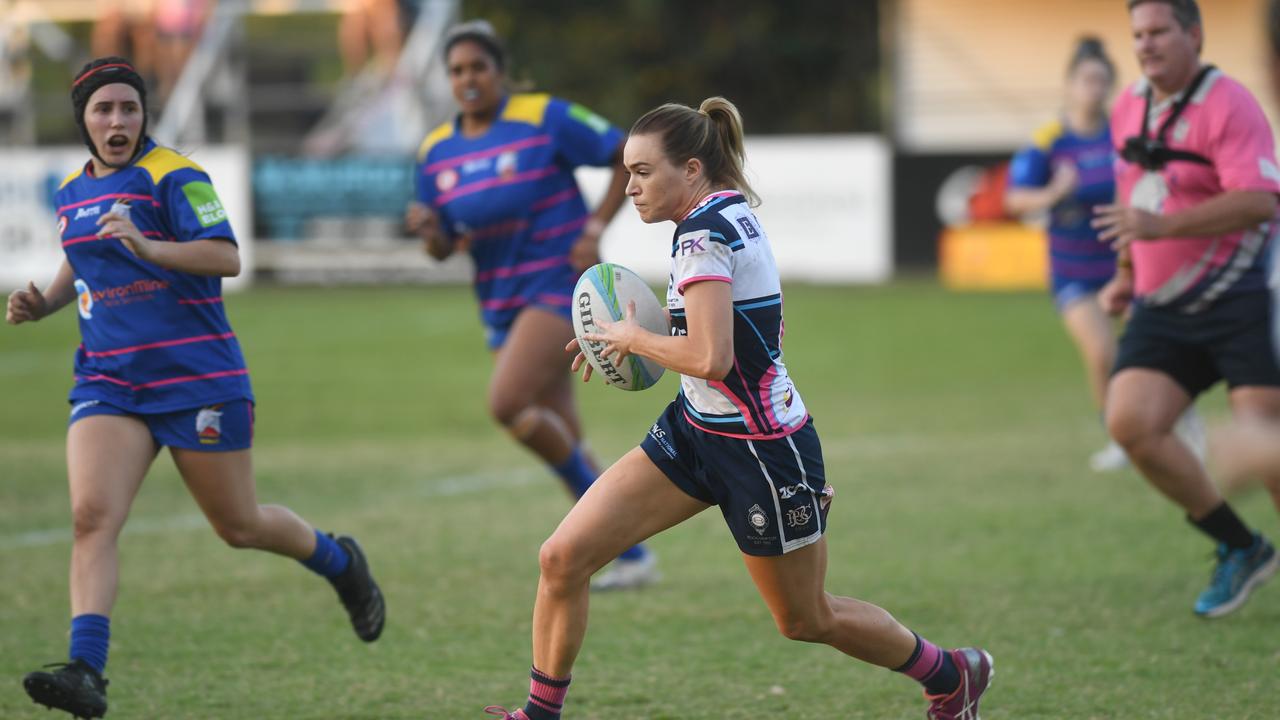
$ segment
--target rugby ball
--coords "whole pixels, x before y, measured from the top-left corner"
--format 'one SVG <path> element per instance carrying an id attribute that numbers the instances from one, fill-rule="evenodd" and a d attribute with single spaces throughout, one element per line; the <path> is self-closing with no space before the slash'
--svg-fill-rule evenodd
<path id="1" fill-rule="evenodd" d="M 583 335 L 600 331 L 598 321 L 615 322 L 623 319 L 629 302 L 635 302 L 637 323 L 648 331 L 663 335 L 669 335 L 669 325 L 661 303 L 648 285 L 631 270 L 613 263 L 599 263 L 586 270 L 579 279 L 574 289 L 572 316 L 575 334 L 582 352 L 593 369 L 593 373 L 612 386 L 631 391 L 647 389 L 657 383 L 665 369 L 652 360 L 635 355 L 628 355 L 620 365 L 615 365 L 612 358 L 603 357 L 604 343 L 587 341 Z"/>

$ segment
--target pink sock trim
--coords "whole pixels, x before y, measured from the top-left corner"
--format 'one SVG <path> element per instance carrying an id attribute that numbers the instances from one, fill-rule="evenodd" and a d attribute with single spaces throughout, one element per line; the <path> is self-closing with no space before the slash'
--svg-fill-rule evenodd
<path id="1" fill-rule="evenodd" d="M 570 677 L 560 678 L 555 678 L 539 671 L 535 668 L 530 681 L 529 702 L 556 714 L 561 712 L 565 698 L 567 694 Z"/>
<path id="2" fill-rule="evenodd" d="M 944 650 L 924 639 L 920 638 L 921 647 L 920 654 L 913 663 L 901 670 L 902 673 L 921 683 L 925 683 L 936 674 L 942 666 Z"/>

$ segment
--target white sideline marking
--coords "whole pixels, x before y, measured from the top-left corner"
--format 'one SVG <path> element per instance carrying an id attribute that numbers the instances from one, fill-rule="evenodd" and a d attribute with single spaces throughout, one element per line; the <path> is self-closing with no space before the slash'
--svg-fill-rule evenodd
<path id="1" fill-rule="evenodd" d="M 456 497 L 483 493 L 502 488 L 509 488 L 529 485 L 544 479 L 551 483 L 546 473 L 529 468 L 502 472 L 496 471 L 444 477 L 438 481 L 425 483 L 414 495 L 431 498 Z M 200 513 L 186 513 L 173 516 L 132 519 L 127 522 L 122 535 L 147 535 L 208 529 L 207 519 Z M 72 539 L 70 528 L 60 527 L 24 532 L 0 537 L 0 551 L 64 544 L 69 544 Z"/>

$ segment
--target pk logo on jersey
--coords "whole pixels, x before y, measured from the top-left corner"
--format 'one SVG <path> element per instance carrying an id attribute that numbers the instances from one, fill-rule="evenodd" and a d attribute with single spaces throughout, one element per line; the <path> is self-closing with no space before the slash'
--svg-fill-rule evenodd
<path id="1" fill-rule="evenodd" d="M 200 409 L 196 418 L 196 431 L 201 444 L 210 445 L 219 443 L 221 439 L 221 404 Z"/>
<path id="2" fill-rule="evenodd" d="M 707 252 L 710 239 L 709 231 L 704 230 L 685 234 L 680 236 L 677 240 L 677 246 L 678 254 L 683 257 Z"/>
<path id="3" fill-rule="evenodd" d="M 78 303 L 77 301 L 79 315 L 86 320 L 92 319 L 92 309 L 94 305 L 93 295 L 91 290 L 87 283 L 82 279 L 76 279 L 74 284 L 78 297 Z"/>

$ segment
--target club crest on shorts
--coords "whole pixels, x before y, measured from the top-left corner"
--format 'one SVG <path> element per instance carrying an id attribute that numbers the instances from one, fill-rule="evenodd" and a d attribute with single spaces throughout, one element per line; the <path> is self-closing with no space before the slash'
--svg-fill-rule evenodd
<path id="1" fill-rule="evenodd" d="M 788 527 L 793 528 L 803 527 L 811 522 L 812 516 L 812 506 L 804 505 L 786 511 L 786 520 Z"/>
<path id="2" fill-rule="evenodd" d="M 767 530 L 769 526 L 769 521 L 767 515 L 757 503 L 749 509 L 747 516 L 749 525 L 760 535 L 763 535 Z"/>
<path id="3" fill-rule="evenodd" d="M 201 444 L 217 444 L 221 439 L 221 427 L 222 405 L 216 405 L 200 409 L 196 418 L 196 431 Z"/>

